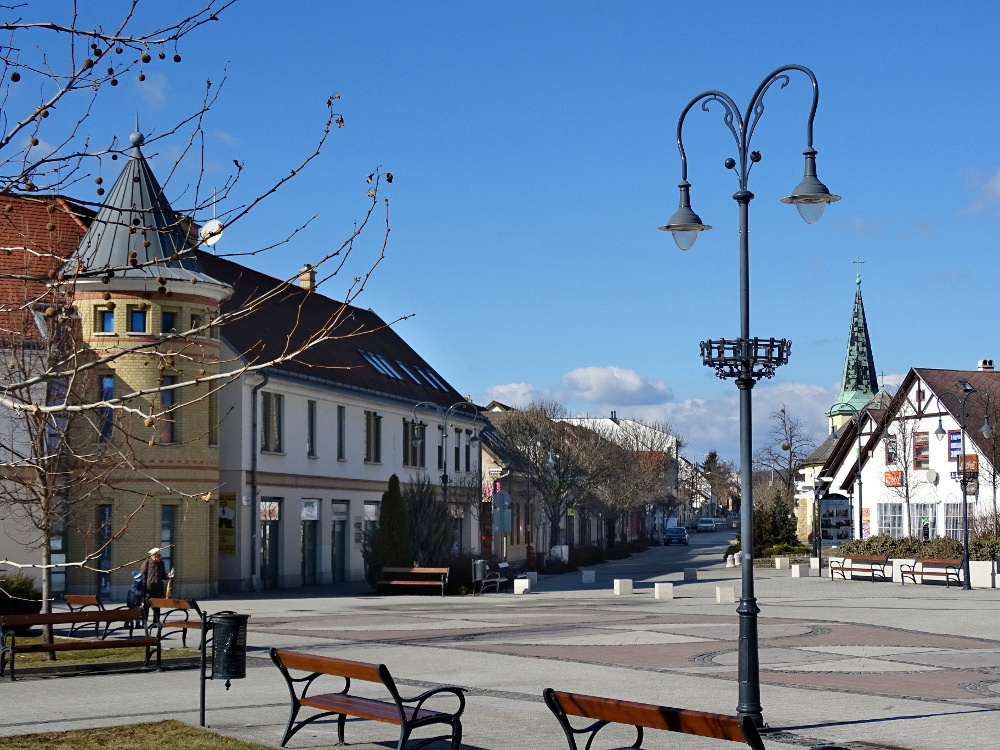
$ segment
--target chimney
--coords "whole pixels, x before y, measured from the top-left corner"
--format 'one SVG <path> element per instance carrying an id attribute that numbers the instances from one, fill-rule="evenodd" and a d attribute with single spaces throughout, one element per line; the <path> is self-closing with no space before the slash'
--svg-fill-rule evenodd
<path id="1" fill-rule="evenodd" d="M 994 371 L 994 361 L 991 359 L 982 359 L 978 361 L 978 365 L 977 367 L 978 371 L 988 371 L 986 372 Z"/>
<path id="2" fill-rule="evenodd" d="M 315 288 L 316 278 L 315 269 L 310 264 L 306 264 L 304 268 L 300 270 L 298 279 L 300 287 L 304 289 L 311 290 Z"/>

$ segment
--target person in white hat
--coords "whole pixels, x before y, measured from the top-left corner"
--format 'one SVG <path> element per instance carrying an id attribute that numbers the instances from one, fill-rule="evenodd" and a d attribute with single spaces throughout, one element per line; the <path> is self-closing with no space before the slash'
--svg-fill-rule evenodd
<path id="1" fill-rule="evenodd" d="M 164 596 L 167 580 L 173 577 L 173 572 L 167 573 L 161 554 L 161 547 L 155 547 L 150 550 L 141 570 L 144 577 L 145 593 L 143 604 L 143 617 L 146 621 L 150 607 L 149 598 L 160 598 Z M 159 622 L 160 612 L 158 608 L 153 608 L 153 623 Z"/>

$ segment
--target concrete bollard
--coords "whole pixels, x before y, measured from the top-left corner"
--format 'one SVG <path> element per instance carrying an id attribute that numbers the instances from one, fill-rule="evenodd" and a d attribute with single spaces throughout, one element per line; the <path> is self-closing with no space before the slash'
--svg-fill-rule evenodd
<path id="1" fill-rule="evenodd" d="M 809 569 L 803 564 L 792 564 L 790 567 L 792 577 L 809 577 Z"/>
<path id="2" fill-rule="evenodd" d="M 514 581 L 514 594 L 524 594 L 531 593 L 532 587 L 532 583 L 530 579 L 526 578 L 516 578 Z"/>
<path id="3" fill-rule="evenodd" d="M 673 600 L 673 592 L 674 584 L 669 582 L 665 583 L 658 582 L 654 584 L 654 598 L 658 600 Z"/>
<path id="4" fill-rule="evenodd" d="M 775 568 L 777 570 L 789 570 L 790 561 L 788 557 L 783 557 L 779 556 L 774 558 Z"/>
<path id="5" fill-rule="evenodd" d="M 735 587 L 727 586 L 716 586 L 716 599 L 717 603 L 735 603 Z"/>
<path id="6" fill-rule="evenodd" d="M 731 568 L 736 567 L 735 555 L 728 555 L 726 559 L 726 567 Z"/>
<path id="7" fill-rule="evenodd" d="M 633 592 L 633 581 L 630 579 L 614 579 L 614 591 L 615 595 L 624 596 L 630 596 Z"/>
<path id="8" fill-rule="evenodd" d="M 582 583 L 586 584 L 589 583 L 595 583 L 595 570 L 581 570 L 582 578 Z"/>
<path id="9" fill-rule="evenodd" d="M 684 568 L 684 581 L 698 581 L 698 572 L 697 568 Z"/>
<path id="10" fill-rule="evenodd" d="M 817 557 L 810 557 L 810 570 L 820 570 L 819 558 Z"/>

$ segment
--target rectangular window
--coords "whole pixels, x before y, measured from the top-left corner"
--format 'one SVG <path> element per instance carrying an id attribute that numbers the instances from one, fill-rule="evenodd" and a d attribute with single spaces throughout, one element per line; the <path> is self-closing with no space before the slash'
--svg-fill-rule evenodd
<path id="1" fill-rule="evenodd" d="M 138 333 L 147 333 L 147 313 L 145 309 L 140 310 L 136 307 L 129 307 L 128 314 L 129 332 Z"/>
<path id="2" fill-rule="evenodd" d="M 164 334 L 175 333 L 177 326 L 177 313 L 174 311 L 167 311 L 165 310 L 161 312 L 161 332 Z"/>
<path id="3" fill-rule="evenodd" d="M 99 551 L 97 560 L 98 574 L 98 588 L 100 594 L 110 595 L 110 571 L 112 567 L 111 541 L 113 536 L 112 519 L 112 504 L 99 504 L 97 508 L 97 519 Z"/>
<path id="4" fill-rule="evenodd" d="M 346 407 L 338 405 L 337 408 L 337 460 L 346 460 Z"/>
<path id="5" fill-rule="evenodd" d="M 437 469 L 443 471 L 444 469 L 444 460 L 445 458 L 443 441 L 444 431 L 444 427 L 438 426 L 439 435 L 439 439 L 437 447 Z"/>
<path id="6" fill-rule="evenodd" d="M 173 570 L 176 564 L 176 557 L 174 554 L 175 511 L 177 506 L 171 505 L 163 505 L 161 508 L 161 526 L 160 539 L 161 555 L 165 568 L 168 573 Z"/>
<path id="7" fill-rule="evenodd" d="M 208 420 L 209 420 L 207 437 L 209 446 L 217 447 L 219 444 L 220 419 L 219 410 L 219 395 L 218 391 L 213 391 L 209 393 L 207 400 L 208 404 Z"/>
<path id="8" fill-rule="evenodd" d="M 373 411 L 365 411 L 365 463 L 381 463 L 381 415 Z"/>
<path id="9" fill-rule="evenodd" d="M 951 539 L 963 540 L 962 505 L 958 503 L 949 503 L 945 505 L 945 535 Z"/>
<path id="10" fill-rule="evenodd" d="M 313 400 L 307 400 L 307 434 L 306 438 L 307 444 L 307 457 L 317 457 L 316 446 L 316 428 L 317 402 Z"/>
<path id="11" fill-rule="evenodd" d="M 425 468 L 426 442 L 425 438 L 415 442 L 414 437 L 424 438 L 424 424 L 404 419 L 403 426 L 403 467 Z"/>
<path id="12" fill-rule="evenodd" d="M 455 429 L 454 440 L 455 438 L 453 471 L 456 473 L 462 470 L 460 461 L 461 453 L 461 443 L 462 431 L 459 429 Z"/>
<path id="13" fill-rule="evenodd" d="M 261 450 L 267 452 L 283 452 L 283 394 L 261 391 L 262 400 L 261 445 Z"/>
<path id="14" fill-rule="evenodd" d="M 111 439 L 114 423 L 113 419 L 114 413 L 113 407 L 109 405 L 100 407 L 99 412 L 99 437 L 102 442 L 106 442 Z M 114 399 L 114 375 L 104 375 L 101 379 L 101 400 L 106 402 Z"/>
<path id="15" fill-rule="evenodd" d="M 113 333 L 115 330 L 115 322 L 114 311 L 106 309 L 102 306 L 95 308 L 95 331 L 103 333 Z"/>
<path id="16" fill-rule="evenodd" d="M 465 451 L 465 472 L 471 472 L 471 453 L 472 451 L 471 434 L 467 432 L 466 436 Z"/>
<path id="17" fill-rule="evenodd" d="M 878 503 L 878 513 L 879 533 L 887 535 L 894 538 L 901 538 L 903 533 L 902 514 L 902 504 L 898 503 Z"/>
<path id="18" fill-rule="evenodd" d="M 911 536 L 930 539 L 937 537 L 936 526 L 936 505 L 928 503 L 911 503 L 909 507 L 910 513 L 909 526 Z M 927 531 L 923 531 L 926 525 Z"/>
<path id="19" fill-rule="evenodd" d="M 895 436 L 889 436 L 884 440 L 886 456 L 885 461 L 887 465 L 894 465 L 898 463 L 898 455 Z"/>
<path id="20" fill-rule="evenodd" d="M 929 439 L 927 431 L 913 434 L 914 462 L 914 469 L 929 469 Z"/>
<path id="21" fill-rule="evenodd" d="M 202 313 L 191 313 L 190 318 L 190 329 L 196 329 L 202 325 Z"/>
<path id="22" fill-rule="evenodd" d="M 173 410 L 178 403 L 178 390 L 169 387 L 177 384 L 177 376 L 162 376 L 162 387 L 168 389 L 160 391 L 161 409 L 165 412 L 159 417 L 160 433 L 159 442 L 163 444 L 176 444 L 179 440 L 177 425 L 177 412 Z"/>

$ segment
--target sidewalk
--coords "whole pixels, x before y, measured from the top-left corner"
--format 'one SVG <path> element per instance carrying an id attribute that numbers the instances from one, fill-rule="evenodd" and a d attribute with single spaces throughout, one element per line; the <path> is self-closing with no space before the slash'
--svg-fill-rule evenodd
<path id="1" fill-rule="evenodd" d="M 230 610 L 250 614 L 248 676 L 226 691 L 221 681 L 207 684 L 207 720 L 216 731 L 276 747 L 287 716 L 287 690 L 265 649 L 276 646 L 387 664 L 399 683 L 411 692 L 445 682 L 469 688 L 462 747 L 469 750 L 565 749 L 565 738 L 539 697 L 547 687 L 732 714 L 736 704 L 737 621 L 734 604 L 715 604 L 716 585 L 740 587 L 739 569 L 725 569 L 713 547 L 659 548 L 596 568 L 596 584 L 582 584 L 580 573 L 540 577 L 538 591 L 529 595 L 493 594 L 478 597 L 374 596 L 351 584 L 261 595 L 231 595 L 202 603 L 208 612 Z M 775 750 L 836 742 L 858 748 L 888 747 L 922 750 L 995 747 L 1000 706 L 1000 641 L 996 640 L 1000 600 L 997 590 L 976 590 L 813 578 L 793 579 L 787 571 L 757 570 L 763 717 L 774 731 L 764 742 Z M 0 734 L 51 731 L 171 718 L 198 724 L 198 672 L 193 670 L 23 680 L 0 689 L 17 702 Z M 347 740 L 359 750 L 395 747 L 395 728 L 377 722 L 348 722 Z M 336 744 L 335 728 L 323 724 L 299 732 L 288 745 L 293 748 L 326 748 Z M 690 737 L 662 738 L 649 733 L 647 747 L 708 748 L 720 744 Z M 652 598 L 653 582 L 674 582 L 675 599 L 661 602 Z M 632 578 L 636 591 L 630 598 L 613 595 L 614 578 Z M 700 567 L 699 582 L 683 583 L 683 567 Z"/>

